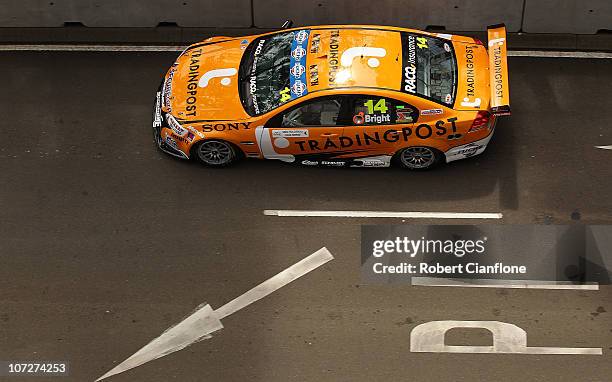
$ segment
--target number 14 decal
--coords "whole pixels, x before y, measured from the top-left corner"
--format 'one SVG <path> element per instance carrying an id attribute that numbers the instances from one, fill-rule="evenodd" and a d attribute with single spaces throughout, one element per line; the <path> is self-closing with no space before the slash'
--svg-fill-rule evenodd
<path id="1" fill-rule="evenodd" d="M 368 114 L 374 114 L 375 110 L 381 113 L 386 114 L 388 110 L 388 108 L 386 105 L 386 99 L 382 98 L 381 97 L 376 104 L 374 104 L 374 100 L 369 100 L 364 103 L 364 106 L 366 106 L 368 110 Z"/>
<path id="2" fill-rule="evenodd" d="M 417 42 L 417 47 L 421 49 L 428 49 L 427 39 L 424 37 L 418 37 L 416 38 Z"/>

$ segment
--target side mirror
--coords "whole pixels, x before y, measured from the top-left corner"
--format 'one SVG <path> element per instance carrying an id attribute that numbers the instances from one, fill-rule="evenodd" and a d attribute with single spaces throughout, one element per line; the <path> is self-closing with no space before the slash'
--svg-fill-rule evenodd
<path id="1" fill-rule="evenodd" d="M 281 29 L 287 29 L 292 27 L 293 25 L 293 21 L 291 20 L 287 20 L 282 24 Z"/>

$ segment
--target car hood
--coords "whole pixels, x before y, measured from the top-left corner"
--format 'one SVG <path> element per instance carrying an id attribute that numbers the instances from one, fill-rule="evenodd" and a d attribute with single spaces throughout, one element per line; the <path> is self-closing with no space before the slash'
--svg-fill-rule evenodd
<path id="1" fill-rule="evenodd" d="M 238 72 L 240 63 L 246 44 L 244 40 L 233 39 L 220 42 L 205 42 L 191 46 L 180 56 L 167 74 L 163 88 L 164 95 L 168 98 L 164 104 L 169 106 L 169 111 L 180 120 L 238 120 L 248 118 L 239 98 L 238 85 Z"/>
<path id="2" fill-rule="evenodd" d="M 487 51 L 484 46 L 477 43 L 455 42 L 454 45 L 458 69 L 458 78 L 457 93 L 455 105 L 455 109 L 462 110 L 486 110 L 489 108 L 490 96 L 488 58 Z"/>

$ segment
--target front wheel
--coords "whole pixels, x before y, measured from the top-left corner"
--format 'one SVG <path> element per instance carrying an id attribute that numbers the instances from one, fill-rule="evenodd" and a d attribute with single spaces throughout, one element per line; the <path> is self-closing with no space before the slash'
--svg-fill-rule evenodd
<path id="1" fill-rule="evenodd" d="M 443 154 L 439 151 L 432 148 L 415 146 L 402 149 L 402 150 L 397 153 L 397 160 L 402 167 L 411 170 L 425 170 L 433 168 L 441 161 Z"/>
<path id="2" fill-rule="evenodd" d="M 219 140 L 209 140 L 203 141 L 194 149 L 195 156 L 200 163 L 206 166 L 213 167 L 224 167 L 229 165 L 236 161 L 239 157 L 236 150 L 230 143 Z"/>

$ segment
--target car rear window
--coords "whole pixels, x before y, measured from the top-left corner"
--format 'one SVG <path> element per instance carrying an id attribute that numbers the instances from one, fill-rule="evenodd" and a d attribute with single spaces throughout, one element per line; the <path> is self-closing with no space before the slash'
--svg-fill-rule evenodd
<path id="1" fill-rule="evenodd" d="M 404 92 L 422 97 L 448 106 L 453 105 L 456 93 L 457 67 L 454 50 L 451 42 L 440 38 L 405 32 L 401 32 L 402 50 L 402 68 L 403 72 L 401 88 Z"/>

